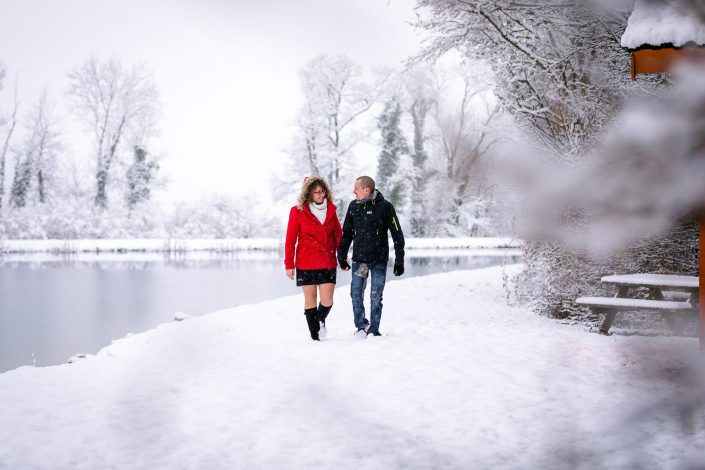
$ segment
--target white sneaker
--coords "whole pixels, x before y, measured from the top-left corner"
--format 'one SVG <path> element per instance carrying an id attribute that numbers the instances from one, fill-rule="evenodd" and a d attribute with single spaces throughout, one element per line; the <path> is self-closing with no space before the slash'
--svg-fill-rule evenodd
<path id="1" fill-rule="evenodd" d="M 319 334 L 319 339 L 322 341 L 326 339 L 327 335 L 327 330 L 325 325 L 323 322 L 319 322 L 320 327 Z"/>
<path id="2" fill-rule="evenodd" d="M 367 329 L 365 328 L 363 329 L 358 329 L 358 330 L 354 332 L 354 336 L 360 339 L 365 339 L 367 336 Z"/>

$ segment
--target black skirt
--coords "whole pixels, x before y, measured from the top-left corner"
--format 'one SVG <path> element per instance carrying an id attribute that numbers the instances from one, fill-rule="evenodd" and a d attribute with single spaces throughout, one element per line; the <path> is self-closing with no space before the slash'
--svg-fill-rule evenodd
<path id="1" fill-rule="evenodd" d="M 337 269 L 298 270 L 297 268 L 296 273 L 296 286 L 325 284 L 329 283 L 336 284 L 336 279 Z"/>

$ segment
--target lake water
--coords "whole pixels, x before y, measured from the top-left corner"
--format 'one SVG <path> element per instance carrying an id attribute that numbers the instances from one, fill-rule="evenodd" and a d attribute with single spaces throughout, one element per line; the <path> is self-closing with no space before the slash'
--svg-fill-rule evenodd
<path id="1" fill-rule="evenodd" d="M 24 365 L 42 366 L 65 363 L 69 357 L 81 353 L 95 353 L 115 339 L 150 329 L 161 323 L 173 321 L 175 312 L 200 315 L 236 306 L 300 293 L 294 282 L 285 278 L 281 258 L 276 253 L 243 253 L 224 257 L 220 255 L 189 255 L 166 258 L 162 255 L 102 255 L 66 257 L 26 256 L 0 259 L 0 373 Z M 449 271 L 471 269 L 519 262 L 520 250 L 445 250 L 437 252 L 407 252 L 404 278 Z M 338 270 L 338 286 L 349 286 L 351 273 Z M 300 302 L 292 304 L 292 312 L 300 313 L 304 297 Z M 387 282 L 398 280 L 391 273 L 391 261 Z"/>

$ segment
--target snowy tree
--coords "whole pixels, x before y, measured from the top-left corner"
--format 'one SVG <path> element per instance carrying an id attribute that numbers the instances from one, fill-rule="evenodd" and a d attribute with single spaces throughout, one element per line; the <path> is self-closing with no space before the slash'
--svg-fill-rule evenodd
<path id="1" fill-rule="evenodd" d="M 377 185 L 394 204 L 414 236 L 452 236 L 485 235 L 493 230 L 492 226 L 507 226 L 491 223 L 496 203 L 492 200 L 495 184 L 491 180 L 488 162 L 489 152 L 497 138 L 495 124 L 500 115 L 496 100 L 492 97 L 489 80 L 481 66 L 453 57 L 452 64 L 438 63 L 432 66 L 415 62 L 387 77 L 384 104 L 377 121 L 380 139 L 380 151 L 378 158 Z"/>
<path id="2" fill-rule="evenodd" d="M 568 167 L 544 166 L 534 169 L 528 168 L 524 173 L 535 173 L 524 183 L 541 189 L 528 192 L 528 208 L 535 223 L 529 227 L 534 238 L 553 238 L 569 246 L 588 248 L 591 252 L 605 253 L 626 248 L 631 241 L 638 240 L 646 234 L 656 234 L 670 228 L 673 223 L 703 212 L 705 193 L 702 183 L 705 173 L 705 102 L 704 67 L 682 67 L 678 72 L 678 83 L 662 96 L 632 101 L 620 112 L 609 129 L 600 135 L 601 144 L 593 149 L 588 159 L 581 164 Z M 577 228 L 560 222 L 562 213 L 579 213 L 585 224 Z"/>
<path id="3" fill-rule="evenodd" d="M 19 104 L 17 86 L 17 80 L 15 84 L 13 107 L 11 114 L 9 118 L 5 118 L 0 111 L 0 130 L 4 130 L 2 137 L 2 148 L 0 148 L 0 212 L 3 207 L 3 201 L 5 193 L 5 177 L 7 157 L 10 149 L 10 145 L 17 123 L 17 115 Z M 0 92 L 3 88 L 3 81 L 5 77 L 5 69 L 4 64 L 0 63 Z M 7 129 L 2 128 L 7 127 Z"/>
<path id="4" fill-rule="evenodd" d="M 408 181 L 399 170 L 401 155 L 408 153 L 408 147 L 400 126 L 400 122 L 402 111 L 398 96 L 393 95 L 386 102 L 383 111 L 378 119 L 378 128 L 380 132 L 382 149 L 378 157 L 377 185 L 385 190 L 385 196 L 398 210 L 401 206 L 406 192 L 410 189 Z"/>
<path id="5" fill-rule="evenodd" d="M 154 176 L 154 172 L 158 170 L 159 166 L 154 160 L 147 161 L 147 152 L 142 147 L 134 146 L 134 160 L 127 172 L 127 181 L 128 185 L 127 198 L 127 205 L 129 210 L 134 209 L 137 204 L 149 200 L 150 196 L 150 184 Z"/>
<path id="6" fill-rule="evenodd" d="M 415 172 L 411 182 L 411 206 L 410 217 L 411 235 L 415 237 L 422 237 L 427 235 L 428 225 L 425 196 L 426 182 L 426 166 L 428 158 L 428 153 L 426 147 L 426 122 L 427 116 L 436 100 L 432 91 L 431 69 L 417 65 L 404 72 L 404 82 L 408 102 L 407 109 L 412 119 L 413 131 L 413 146 L 410 152 Z"/>
<path id="7" fill-rule="evenodd" d="M 134 66 L 127 68 L 117 59 L 102 62 L 95 58 L 91 58 L 82 65 L 69 73 L 69 85 L 67 94 L 71 100 L 75 114 L 92 134 L 94 149 L 96 192 L 95 197 L 95 205 L 104 210 L 108 203 L 108 187 L 114 165 L 118 159 L 121 144 L 146 145 L 146 141 L 155 131 L 158 108 L 158 91 L 150 73 L 144 66 Z"/>
<path id="8" fill-rule="evenodd" d="M 469 235 L 482 220 L 482 216 L 479 212 L 486 203 L 481 190 L 486 175 L 481 165 L 499 136 L 492 126 L 494 120 L 498 115 L 498 108 L 486 82 L 480 79 L 466 66 L 458 67 L 454 75 L 460 86 L 457 100 L 443 79 L 436 85 L 434 100 L 437 104 L 434 118 L 437 134 L 428 174 L 428 199 L 433 205 L 431 221 L 434 236 L 448 236 Z"/>
<path id="9" fill-rule="evenodd" d="M 638 88 L 629 83 L 629 53 L 621 47 L 619 39 L 626 25 L 628 4 L 620 1 L 612 6 L 600 1 L 572 2 L 567 0 L 518 2 L 503 0 L 480 0 L 471 4 L 458 0 L 418 0 L 418 5 L 427 9 L 427 16 L 418 23 L 432 33 L 433 38 L 425 53 L 428 57 L 437 57 L 450 50 L 457 50 L 469 57 L 486 59 L 496 78 L 495 93 L 517 123 L 539 146 L 535 154 L 539 159 L 574 164 L 586 157 L 591 158 L 591 151 L 601 137 L 601 132 L 614 118 L 627 94 L 652 93 L 665 82 L 662 77 L 645 79 Z M 525 253 L 525 271 L 521 288 L 526 298 L 547 299 L 547 303 L 538 308 L 541 312 L 557 316 L 581 315 L 581 311 L 571 303 L 576 292 L 594 290 L 594 281 L 618 263 L 615 259 L 595 259 L 581 251 L 558 245 L 547 239 L 538 239 L 527 246 Z M 567 210 L 559 215 L 561 225 L 572 225 L 576 230 L 585 225 L 584 212 Z M 528 159 L 530 145 L 525 144 L 521 152 Z"/>
<path id="10" fill-rule="evenodd" d="M 345 56 L 333 56 L 321 55 L 309 61 L 299 74 L 304 102 L 297 118 L 297 131 L 294 142 L 289 152 L 293 157 L 296 171 L 308 174 L 315 174 L 325 177 L 331 186 L 337 198 L 336 204 L 340 211 L 344 211 L 347 201 L 345 195 L 354 175 L 354 148 L 367 134 L 357 126 L 360 117 L 370 109 L 374 103 L 373 93 L 368 85 L 362 80 L 360 68 Z"/>
<path id="11" fill-rule="evenodd" d="M 13 207 L 25 207 L 33 184 L 36 189 L 36 201 L 41 204 L 46 203 L 50 185 L 56 182 L 56 158 L 61 148 L 60 137 L 56 118 L 54 114 L 54 105 L 48 100 L 48 92 L 44 88 L 37 103 L 28 116 L 25 142 L 22 149 L 17 155 L 17 160 L 11 192 L 11 203 Z"/>
<path id="12" fill-rule="evenodd" d="M 431 13 L 418 24 L 433 34 L 433 39 L 425 52 L 428 56 L 439 56 L 450 50 L 458 50 L 470 57 L 485 59 L 492 68 L 497 80 L 496 93 L 505 107 L 515 118 L 554 158 L 571 160 L 582 153 L 591 145 L 596 134 L 609 120 L 622 101 L 620 87 L 628 83 L 628 54 L 620 45 L 619 38 L 626 24 L 625 9 L 597 8 L 590 2 L 532 0 L 520 2 L 505 0 L 481 0 L 470 3 L 460 0 L 419 0 L 418 5 Z"/>

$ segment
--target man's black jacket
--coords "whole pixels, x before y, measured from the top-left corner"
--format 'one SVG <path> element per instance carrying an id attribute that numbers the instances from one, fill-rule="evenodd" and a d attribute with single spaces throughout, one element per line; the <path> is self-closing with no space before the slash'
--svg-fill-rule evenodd
<path id="1" fill-rule="evenodd" d="M 363 263 L 375 263 L 389 261 L 389 248 L 387 230 L 391 232 L 394 244 L 396 263 L 403 264 L 404 256 L 404 237 L 393 205 L 385 199 L 379 191 L 375 191 L 371 199 L 359 201 L 355 200 L 350 203 L 343 224 L 343 234 L 338 250 L 338 260 L 346 260 L 350 244 L 353 243 L 353 261 Z"/>

